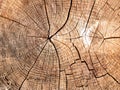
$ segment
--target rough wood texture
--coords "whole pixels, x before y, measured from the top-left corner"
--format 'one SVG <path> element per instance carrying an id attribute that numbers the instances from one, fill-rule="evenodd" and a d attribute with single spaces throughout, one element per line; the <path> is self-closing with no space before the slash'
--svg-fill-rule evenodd
<path id="1" fill-rule="evenodd" d="M 120 0 L 0 0 L 0 90 L 120 90 Z"/>

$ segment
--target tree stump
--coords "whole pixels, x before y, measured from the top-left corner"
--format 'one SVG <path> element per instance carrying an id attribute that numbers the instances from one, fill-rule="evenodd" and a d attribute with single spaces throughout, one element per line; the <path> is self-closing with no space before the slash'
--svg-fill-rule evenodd
<path id="1" fill-rule="evenodd" d="M 0 90 L 120 90 L 120 0 L 0 0 Z"/>

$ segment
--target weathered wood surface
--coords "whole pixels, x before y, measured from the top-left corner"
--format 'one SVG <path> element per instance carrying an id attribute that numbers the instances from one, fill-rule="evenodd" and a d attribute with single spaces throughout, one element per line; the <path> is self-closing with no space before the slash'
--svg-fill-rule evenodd
<path id="1" fill-rule="evenodd" d="M 0 90 L 120 90 L 120 0 L 0 0 Z"/>

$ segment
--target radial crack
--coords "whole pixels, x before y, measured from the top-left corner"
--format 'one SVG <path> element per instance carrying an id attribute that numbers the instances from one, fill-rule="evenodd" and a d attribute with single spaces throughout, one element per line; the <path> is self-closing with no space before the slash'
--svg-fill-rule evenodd
<path id="1" fill-rule="evenodd" d="M 107 73 L 106 74 L 110 76 L 112 78 L 119 84 L 120 84 L 120 82 L 116 79 L 109 73 L 107 71 L 103 66 L 100 61 L 96 53 L 94 52 L 97 58 L 97 59 L 102 67 Z M 99 77 L 105 76 L 106 75 L 103 75 Z"/>
<path id="2" fill-rule="evenodd" d="M 60 90 L 60 77 L 61 79 L 60 70 L 61 70 L 60 59 L 57 49 L 55 45 L 51 39 L 49 39 L 54 48 L 55 49 L 58 60 L 59 70 L 59 77 L 58 86 L 58 90 Z"/>
<path id="3" fill-rule="evenodd" d="M 120 39 L 120 37 L 105 37 L 104 40 L 111 39 Z"/>
<path id="4" fill-rule="evenodd" d="M 70 0 L 70 7 L 68 13 L 67 18 L 65 22 L 61 28 L 60 28 L 52 35 L 49 37 L 51 38 L 56 35 L 56 34 L 62 30 L 68 21 L 69 19 L 72 6 L 72 1 L 74 0 Z"/>
<path id="5" fill-rule="evenodd" d="M 73 44 L 73 46 L 74 46 L 76 50 L 80 60 L 81 60 L 81 56 L 79 51 L 77 47 Z"/>
<path id="6" fill-rule="evenodd" d="M 38 59 L 45 47 L 47 43 L 48 42 L 46 42 L 42 49 L 37 57 L 35 61 L 31 67 L 26 75 L 25 79 L 23 80 L 18 90 L 22 90 L 21 89 L 25 81 L 29 75 L 29 74 L 36 63 Z"/>
<path id="7" fill-rule="evenodd" d="M 48 28 L 49 26 L 48 31 L 48 37 L 49 39 L 50 31 L 50 23 L 48 13 L 47 11 L 46 0 L 44 0 L 45 8 L 47 18 L 48 24 Z"/>
<path id="8" fill-rule="evenodd" d="M 17 21 L 4 16 L 0 15 L 0 17 L 8 20 L 16 23 L 21 25 L 22 26 L 26 27 L 30 29 L 32 29 L 27 26 Z"/>
<path id="9" fill-rule="evenodd" d="M 88 26 L 90 18 L 91 18 L 92 12 L 93 11 L 96 0 L 94 0 L 92 7 L 90 11 L 88 19 L 83 33 L 87 31 L 86 30 Z"/>

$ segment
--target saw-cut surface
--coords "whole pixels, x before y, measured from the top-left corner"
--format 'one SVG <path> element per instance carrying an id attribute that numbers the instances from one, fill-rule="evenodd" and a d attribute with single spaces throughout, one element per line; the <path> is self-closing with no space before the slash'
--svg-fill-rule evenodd
<path id="1" fill-rule="evenodd" d="M 120 0 L 0 0 L 0 90 L 120 90 Z"/>

